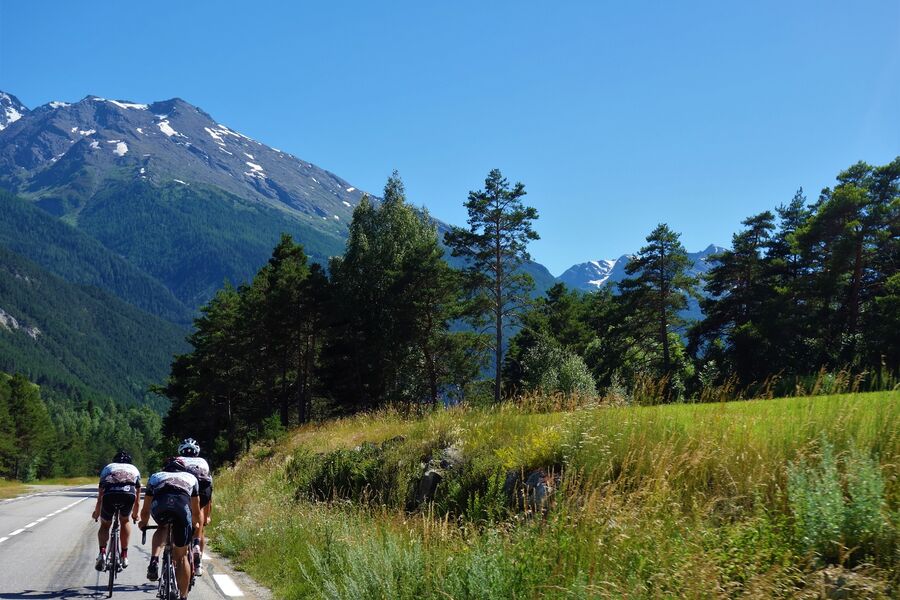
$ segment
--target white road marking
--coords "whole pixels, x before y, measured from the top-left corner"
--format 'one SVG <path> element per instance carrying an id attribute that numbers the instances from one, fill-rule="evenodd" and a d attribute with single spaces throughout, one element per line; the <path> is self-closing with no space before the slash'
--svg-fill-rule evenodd
<path id="1" fill-rule="evenodd" d="M 213 574 L 213 578 L 224 595 L 232 597 L 243 597 L 244 593 L 240 589 L 228 575 L 224 574 L 218 574 Z"/>
<path id="2" fill-rule="evenodd" d="M 7 537 L 4 537 L 0 538 L 0 543 L 1 543 L 7 540 L 8 539 L 10 538 Z"/>
<path id="3" fill-rule="evenodd" d="M 86 500 L 90 499 L 90 497 L 85 497 L 66 506 L 48 515 L 30 523 L 21 528 L 9 533 L 6 537 L 0 538 L 0 542 L 4 541 L 25 531 L 25 530 L 35 526 L 39 523 L 76 505 Z"/>

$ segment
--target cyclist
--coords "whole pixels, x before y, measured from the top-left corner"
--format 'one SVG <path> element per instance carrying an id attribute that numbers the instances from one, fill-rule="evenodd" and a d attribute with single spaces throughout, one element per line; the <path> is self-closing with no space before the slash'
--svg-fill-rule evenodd
<path id="1" fill-rule="evenodd" d="M 153 474 L 147 482 L 138 528 L 145 529 L 152 515 L 159 527 L 152 537 L 152 551 L 146 577 L 151 581 L 156 581 L 159 577 L 159 558 L 163 545 L 166 541 L 169 527 L 171 527 L 173 540 L 172 559 L 176 572 L 176 578 L 181 599 L 186 598 L 190 581 L 190 565 L 187 555 L 188 546 L 192 538 L 192 532 L 198 531 L 200 510 L 199 505 L 199 485 L 196 477 L 187 471 L 187 467 L 181 458 L 171 457 L 165 461 L 162 471 Z"/>
<path id="2" fill-rule="evenodd" d="M 199 444 L 192 438 L 185 438 L 178 448 L 180 457 L 187 466 L 189 472 L 197 477 L 199 484 L 199 493 L 201 514 L 199 519 L 200 527 L 193 541 L 193 562 L 195 575 L 202 576 L 202 570 L 201 559 L 205 544 L 204 527 L 209 524 L 212 506 L 211 502 L 213 482 L 209 466 L 206 460 L 199 457 L 200 449 Z"/>
<path id="3" fill-rule="evenodd" d="M 114 513 L 118 509 L 120 518 L 120 545 L 121 567 L 126 568 L 128 564 L 127 556 L 130 534 L 129 515 L 136 523 L 138 514 L 138 499 L 140 495 L 141 482 L 139 470 L 132 464 L 132 458 L 128 452 L 120 449 L 113 458 L 112 462 L 104 467 L 100 474 L 97 501 L 91 517 L 96 521 L 101 520 L 98 536 L 99 552 L 95 565 L 96 570 L 100 571 L 104 570 L 106 559 L 106 547 Z"/>

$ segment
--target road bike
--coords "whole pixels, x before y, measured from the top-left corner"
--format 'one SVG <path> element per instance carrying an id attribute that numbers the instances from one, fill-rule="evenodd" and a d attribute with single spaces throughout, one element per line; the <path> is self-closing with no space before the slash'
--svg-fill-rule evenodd
<path id="1" fill-rule="evenodd" d="M 173 540 L 172 527 L 169 525 L 163 554 L 161 559 L 157 597 L 161 600 L 179 600 L 180 594 L 178 589 L 175 568 L 172 558 Z M 155 529 L 159 528 L 159 525 L 153 526 L 148 525 L 144 529 L 142 535 L 142 546 L 146 543 L 147 530 Z M 189 591 L 193 588 L 195 581 L 194 569 L 190 568 L 190 574 Z"/>

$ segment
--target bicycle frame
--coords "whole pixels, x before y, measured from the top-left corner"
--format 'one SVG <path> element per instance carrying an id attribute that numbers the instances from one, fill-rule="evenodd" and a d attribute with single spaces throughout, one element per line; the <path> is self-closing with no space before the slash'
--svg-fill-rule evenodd
<path id="1" fill-rule="evenodd" d="M 120 509 L 117 508 L 112 515 L 112 523 L 110 529 L 110 537 L 108 543 L 106 562 L 106 569 L 109 575 L 108 582 L 108 598 L 112 597 L 115 580 L 120 569 Z"/>

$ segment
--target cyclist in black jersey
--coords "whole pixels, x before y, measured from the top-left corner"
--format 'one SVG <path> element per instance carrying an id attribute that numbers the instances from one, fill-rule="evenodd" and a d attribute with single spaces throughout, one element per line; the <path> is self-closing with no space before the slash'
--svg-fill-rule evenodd
<path id="1" fill-rule="evenodd" d="M 148 580 L 155 581 L 159 578 L 158 560 L 168 535 L 168 528 L 172 529 L 173 547 L 172 558 L 181 599 L 186 598 L 190 582 L 191 566 L 188 557 L 188 548 L 191 541 L 199 527 L 200 512 L 199 501 L 199 487 L 197 478 L 188 472 L 185 464 L 179 457 L 173 457 L 166 460 L 162 471 L 153 474 L 148 480 L 138 528 L 145 529 L 151 516 L 159 526 L 152 537 L 152 551 L 147 573 Z"/>
<path id="2" fill-rule="evenodd" d="M 114 513 L 118 510 L 120 519 L 120 558 L 119 563 L 123 569 L 128 566 L 127 556 L 130 534 L 129 517 L 136 522 L 138 515 L 138 502 L 141 486 L 140 472 L 132 463 L 132 457 L 124 450 L 119 450 L 111 462 L 101 472 L 99 481 L 97 501 L 91 517 L 96 521 L 100 519 L 100 528 L 98 532 L 99 552 L 95 565 L 96 570 L 102 571 L 106 563 L 106 547 L 109 540 L 109 534 Z"/>

